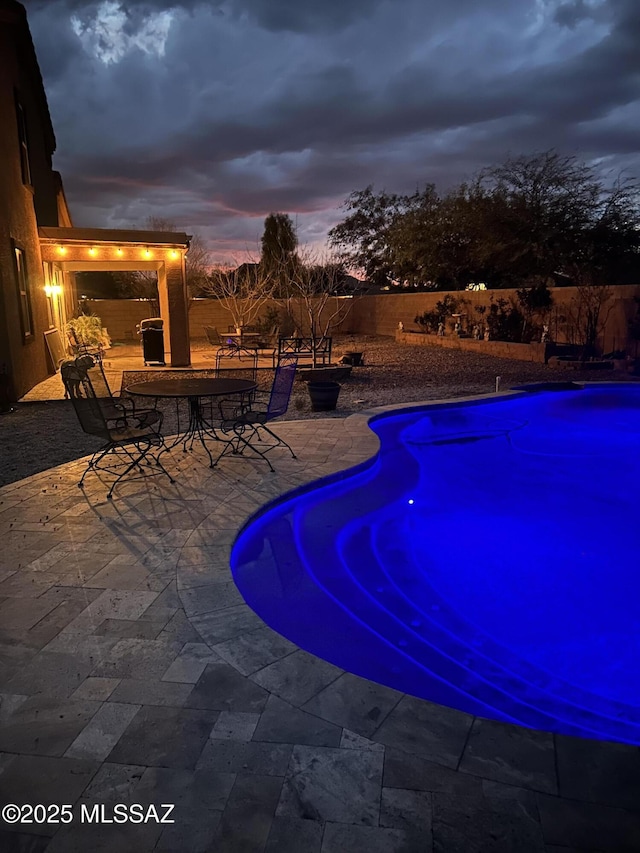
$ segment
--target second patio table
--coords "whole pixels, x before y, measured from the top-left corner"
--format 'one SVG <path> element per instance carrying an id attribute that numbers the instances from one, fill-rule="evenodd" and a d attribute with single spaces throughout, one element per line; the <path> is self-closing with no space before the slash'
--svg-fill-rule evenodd
<path id="1" fill-rule="evenodd" d="M 174 442 L 166 449 L 170 449 L 181 442 L 185 452 L 193 446 L 194 441 L 199 440 L 209 457 L 211 468 L 215 464 L 210 450 L 205 439 L 210 438 L 216 441 L 226 442 L 212 422 L 205 417 L 202 402 L 202 398 L 210 398 L 236 396 L 241 398 L 257 388 L 257 382 L 246 379 L 218 378 L 196 378 L 169 380 L 163 379 L 137 383 L 127 387 L 126 391 L 134 396 L 151 397 L 156 399 L 187 399 L 189 408 L 189 421 L 185 431 L 178 434 Z"/>

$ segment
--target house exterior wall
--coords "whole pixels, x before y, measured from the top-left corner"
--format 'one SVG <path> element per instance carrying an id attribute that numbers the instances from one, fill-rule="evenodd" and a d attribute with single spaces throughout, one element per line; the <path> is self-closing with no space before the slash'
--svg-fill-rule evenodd
<path id="1" fill-rule="evenodd" d="M 10 395 L 15 400 L 48 375 L 44 331 L 50 327 L 37 225 L 57 225 L 59 216 L 59 178 L 52 168 L 51 160 L 55 145 L 46 99 L 24 9 L 20 4 L 11 0 L 4 0 L 0 5 L 0 369 L 10 374 Z M 15 246 L 23 250 L 31 305 L 32 334 L 23 336 L 18 288 L 16 277 Z M 30 172 L 30 185 L 23 182 L 20 141 L 16 106 L 16 96 L 22 105 L 26 124 Z"/>

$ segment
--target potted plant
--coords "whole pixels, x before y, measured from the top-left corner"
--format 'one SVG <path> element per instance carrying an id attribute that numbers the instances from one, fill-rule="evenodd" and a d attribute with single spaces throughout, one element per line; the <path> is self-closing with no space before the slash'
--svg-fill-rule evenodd
<path id="1" fill-rule="evenodd" d="M 312 407 L 312 411 L 326 411 L 335 410 L 341 386 L 338 382 L 330 381 L 307 382 L 307 385 Z"/>
<path id="2" fill-rule="evenodd" d="M 66 323 L 65 331 L 69 337 L 72 349 L 82 352 L 96 353 L 101 357 L 111 345 L 111 340 L 106 328 L 102 324 L 101 320 L 98 316 L 89 314 L 82 314 Z"/>

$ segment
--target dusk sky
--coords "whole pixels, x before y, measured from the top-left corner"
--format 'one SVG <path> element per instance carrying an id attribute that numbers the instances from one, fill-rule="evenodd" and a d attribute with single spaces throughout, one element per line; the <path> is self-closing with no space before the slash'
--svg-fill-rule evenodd
<path id="1" fill-rule="evenodd" d="M 640 176 L 640 0 L 207 0 L 105 0 L 27 0 L 26 5 L 57 138 L 54 165 L 62 174 L 75 225 L 90 227 L 143 227 L 149 215 L 171 220 L 180 229 L 203 236 L 217 261 L 257 253 L 264 217 L 273 210 L 292 214 L 302 243 L 323 244 L 327 230 L 344 216 L 339 206 L 351 191 L 373 184 L 375 189 L 409 193 L 431 181 L 442 191 L 505 157 L 553 148 L 595 163 L 607 175 Z"/>

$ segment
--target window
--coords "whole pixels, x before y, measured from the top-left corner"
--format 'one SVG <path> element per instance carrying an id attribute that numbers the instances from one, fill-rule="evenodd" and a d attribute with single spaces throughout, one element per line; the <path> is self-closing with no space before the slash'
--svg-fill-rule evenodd
<path id="1" fill-rule="evenodd" d="M 31 176 L 28 143 L 26 116 L 22 104 L 16 96 L 16 108 L 18 131 L 20 150 L 20 158 L 22 181 L 25 185 L 31 186 Z"/>
<path id="2" fill-rule="evenodd" d="M 33 335 L 33 325 L 29 285 L 26 269 L 25 260 L 25 254 L 22 249 L 14 245 L 14 249 L 16 269 L 16 277 L 18 293 L 20 317 L 23 337 L 25 340 Z"/>

